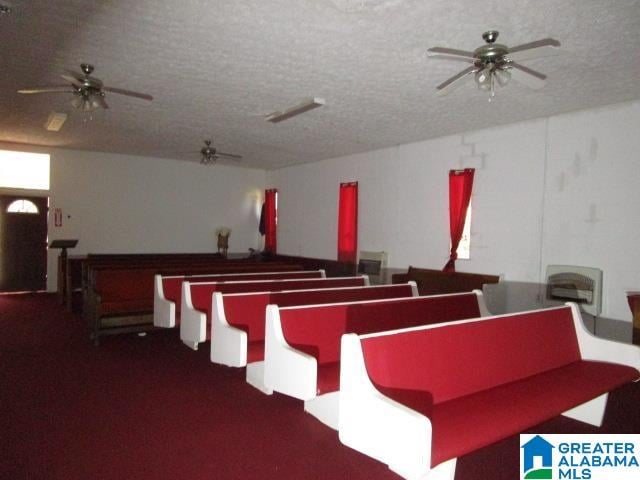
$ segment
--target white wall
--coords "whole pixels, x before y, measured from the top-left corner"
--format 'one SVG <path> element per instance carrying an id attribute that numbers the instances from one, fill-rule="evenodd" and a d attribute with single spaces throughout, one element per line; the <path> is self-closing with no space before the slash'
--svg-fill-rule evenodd
<path id="1" fill-rule="evenodd" d="M 33 149 L 4 144 L 0 148 L 12 150 L 27 150 L 51 153 L 51 169 L 49 239 L 66 238 L 79 238 L 78 248 L 68 251 L 70 255 L 90 253 L 153 253 L 176 252 L 217 252 L 215 229 L 223 225 L 232 228 L 229 252 L 248 253 L 248 248 L 261 248 L 258 224 L 266 176 L 265 171 L 221 165 L 205 166 L 195 162 L 56 149 Z M 55 290 L 57 250 L 51 250 L 48 261 L 48 290 Z M 53 226 L 53 211 L 56 207 L 63 210 L 63 227 Z M 44 195 L 48 192 L 35 192 Z"/>
<path id="2" fill-rule="evenodd" d="M 599 267 L 605 274 L 603 316 L 630 321 L 630 313 L 626 304 L 625 290 L 640 289 L 639 254 L 640 225 L 633 213 L 640 205 L 640 169 L 637 164 L 640 147 L 640 101 L 467 133 L 355 155 L 280 169 L 269 173 L 267 186 L 279 188 L 279 218 L 278 251 L 286 254 L 336 258 L 338 184 L 344 181 L 359 181 L 359 250 L 387 250 L 391 267 L 405 268 L 409 265 L 440 268 L 447 262 L 449 246 L 447 180 L 449 168 L 476 167 L 473 197 L 471 260 L 457 262 L 457 270 L 501 274 L 508 280 L 522 282 L 541 282 L 547 263 L 563 263 Z"/>
<path id="3" fill-rule="evenodd" d="M 603 269 L 604 281 L 603 299 L 605 316 L 620 319 L 632 319 L 624 292 L 631 290 L 640 291 L 640 101 L 551 118 L 549 122 L 548 162 L 545 198 L 542 264 L 565 263 L 599 267 Z"/>
<path id="4" fill-rule="evenodd" d="M 265 181 L 265 171 L 221 165 L 205 166 L 193 162 L 71 151 L 54 151 L 51 156 L 51 208 L 63 208 L 63 227 L 55 228 L 50 221 L 49 238 L 80 238 L 79 244 L 72 254 L 102 253 L 217 252 L 215 231 L 220 225 L 232 228 L 229 252 L 248 253 L 248 248 L 259 248 L 258 222 Z"/>

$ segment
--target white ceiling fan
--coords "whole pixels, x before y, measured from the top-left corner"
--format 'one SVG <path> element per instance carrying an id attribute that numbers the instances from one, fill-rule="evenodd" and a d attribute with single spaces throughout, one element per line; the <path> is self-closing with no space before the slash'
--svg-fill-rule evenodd
<path id="1" fill-rule="evenodd" d="M 495 94 L 496 83 L 502 88 L 512 79 L 536 90 L 545 86 L 547 76 L 520 63 L 520 61 L 556 54 L 561 42 L 552 38 L 547 38 L 509 48 L 505 45 L 496 43 L 499 33 L 496 29 L 485 32 L 482 36 L 486 43 L 472 51 L 467 51 L 444 47 L 435 47 L 427 49 L 428 55 L 432 58 L 465 62 L 471 65 L 440 84 L 436 88 L 440 94 L 447 94 L 459 87 L 463 79 L 472 74 L 478 87 L 482 90 L 489 92 L 489 102 Z"/>
<path id="2" fill-rule="evenodd" d="M 68 69 L 66 74 L 60 76 L 69 83 L 65 85 L 55 85 L 21 89 L 17 93 L 26 94 L 55 93 L 69 93 L 73 94 L 73 98 L 71 102 L 72 106 L 86 112 L 91 112 L 99 108 L 108 109 L 109 107 L 105 99 L 106 92 L 137 98 L 149 101 L 153 100 L 152 96 L 147 94 L 123 89 L 105 86 L 101 80 L 90 75 L 94 70 L 94 66 L 87 63 L 81 63 L 82 74 Z"/>

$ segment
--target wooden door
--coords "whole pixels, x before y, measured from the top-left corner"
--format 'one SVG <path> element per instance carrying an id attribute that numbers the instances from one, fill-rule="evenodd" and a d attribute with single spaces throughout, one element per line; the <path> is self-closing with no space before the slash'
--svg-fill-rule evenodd
<path id="1" fill-rule="evenodd" d="M 0 195 L 0 291 L 33 291 L 46 289 L 47 229 L 47 198 L 7 195 Z"/>

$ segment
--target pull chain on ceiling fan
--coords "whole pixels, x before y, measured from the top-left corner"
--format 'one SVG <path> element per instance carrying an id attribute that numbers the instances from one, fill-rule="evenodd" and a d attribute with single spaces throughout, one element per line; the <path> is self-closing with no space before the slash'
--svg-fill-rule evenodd
<path id="1" fill-rule="evenodd" d="M 460 81 L 473 73 L 477 85 L 481 90 L 489 92 L 489 102 L 495 95 L 496 84 L 503 88 L 513 77 L 513 79 L 533 89 L 538 89 L 544 87 L 547 76 L 517 62 L 520 61 L 555 54 L 560 44 L 558 40 L 547 38 L 510 48 L 505 45 L 496 43 L 499 33 L 496 29 L 485 32 L 482 36 L 486 43 L 473 51 L 468 51 L 442 47 L 434 47 L 427 50 L 428 54 L 431 58 L 466 62 L 472 64 L 436 87 L 439 93 L 446 94 L 457 88 L 464 82 Z"/>

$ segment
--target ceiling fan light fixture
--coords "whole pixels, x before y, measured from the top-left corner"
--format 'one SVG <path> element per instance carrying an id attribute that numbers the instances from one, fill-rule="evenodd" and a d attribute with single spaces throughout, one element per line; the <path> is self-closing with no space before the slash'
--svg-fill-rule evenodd
<path id="1" fill-rule="evenodd" d="M 491 89 L 491 80 L 492 72 L 490 68 L 486 67 L 476 72 L 475 76 L 475 80 L 478 88 L 484 91 L 487 91 Z"/>
<path id="2" fill-rule="evenodd" d="M 96 96 L 92 96 L 90 99 L 90 103 L 93 111 L 97 109 L 101 106 Z"/>
<path id="3" fill-rule="evenodd" d="M 480 70 L 475 74 L 475 79 L 478 84 L 483 84 L 487 82 L 490 74 L 490 71 L 486 68 L 484 68 Z"/>
<path id="4" fill-rule="evenodd" d="M 73 107 L 77 109 L 81 108 L 83 99 L 81 95 L 76 93 L 71 101 L 72 108 Z"/>
<path id="5" fill-rule="evenodd" d="M 211 165 L 216 163 L 217 157 L 215 154 L 203 154 L 201 160 L 201 164 L 206 165 Z"/>
<path id="6" fill-rule="evenodd" d="M 511 79 L 511 74 L 508 70 L 501 68 L 497 68 L 494 73 L 497 83 L 501 86 L 499 87 L 503 87 L 507 85 Z"/>
<path id="7" fill-rule="evenodd" d="M 87 112 L 92 112 L 98 107 L 95 107 L 92 99 L 87 98 L 83 98 L 82 105 L 82 111 Z"/>

